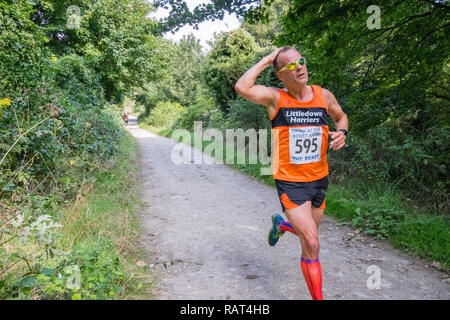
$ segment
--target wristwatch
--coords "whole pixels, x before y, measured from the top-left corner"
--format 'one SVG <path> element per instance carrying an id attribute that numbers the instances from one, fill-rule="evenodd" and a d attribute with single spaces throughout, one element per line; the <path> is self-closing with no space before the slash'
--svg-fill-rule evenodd
<path id="1" fill-rule="evenodd" d="M 344 129 L 340 129 L 337 131 L 342 131 L 347 138 L 348 132 L 348 131 Z"/>

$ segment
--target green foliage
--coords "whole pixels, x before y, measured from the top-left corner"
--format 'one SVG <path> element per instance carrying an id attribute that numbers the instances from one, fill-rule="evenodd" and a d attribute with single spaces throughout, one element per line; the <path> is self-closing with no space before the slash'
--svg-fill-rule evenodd
<path id="1" fill-rule="evenodd" d="M 415 206 L 411 200 L 404 201 L 401 188 L 386 181 L 381 183 L 377 181 L 355 182 L 355 180 L 347 181 L 342 180 L 338 183 L 332 182 L 328 188 L 326 214 L 335 218 L 343 224 L 350 224 L 364 233 L 382 239 L 386 239 L 397 248 L 405 249 L 409 252 L 432 261 L 439 261 L 442 267 L 448 269 L 450 265 L 450 247 L 447 243 L 450 230 L 450 221 L 447 215 L 436 215 L 424 214 L 422 207 Z"/>
<path id="2" fill-rule="evenodd" d="M 188 107 L 194 104 L 197 98 L 201 97 L 204 92 L 204 86 L 201 80 L 201 69 L 198 67 L 203 64 L 204 58 L 201 52 L 201 47 L 198 40 L 193 35 L 183 36 L 178 45 L 167 41 L 163 43 L 164 48 L 166 65 L 161 70 L 161 77 L 155 81 L 149 82 L 140 90 L 136 90 L 134 94 L 137 104 L 145 107 L 145 112 L 139 116 L 139 121 L 146 118 L 159 101 L 172 101 Z"/>
<path id="3" fill-rule="evenodd" d="M 167 101 L 165 102 L 159 101 L 155 108 L 151 111 L 147 120 L 150 125 L 158 127 L 172 127 L 177 119 L 181 116 L 185 109 L 185 107 L 181 106 L 179 103 Z"/>
<path id="4" fill-rule="evenodd" d="M 119 96 L 132 86 L 137 86 L 147 80 L 149 74 L 156 75 L 161 55 L 154 54 L 158 46 L 151 33 L 154 22 L 144 17 L 151 8 L 143 1 L 137 0 L 111 1 L 77 1 L 82 10 L 82 22 L 79 29 L 67 29 L 67 8 L 71 3 L 64 1 L 53 2 L 39 1 L 1 2 L 0 7 L 1 50 L 0 71 L 2 75 L 0 82 L 0 100 L 9 102 L 1 105 L 0 128 L 0 184 L 4 197 L 23 193 L 25 185 L 43 192 L 44 186 L 52 188 L 72 185 L 71 179 L 63 173 L 73 170 L 74 166 L 68 165 L 68 161 L 74 161 L 79 170 L 88 174 L 91 169 L 89 163 L 93 156 L 106 158 L 115 152 L 114 143 L 121 131 L 119 116 L 109 107 L 105 107 L 105 97 Z M 37 181 L 49 178 L 49 184 L 40 185 Z M 115 83 L 112 88 L 105 77 Z"/>
<path id="5" fill-rule="evenodd" d="M 271 123 L 268 117 L 267 109 L 266 108 L 248 101 L 241 98 L 237 98 L 233 103 L 231 107 L 228 115 L 228 119 L 230 123 L 235 128 L 241 128 L 245 130 L 252 128 L 257 131 L 260 129 L 266 129 L 271 130 Z"/>
<path id="6" fill-rule="evenodd" d="M 99 244 L 86 247 L 76 247 L 66 256 L 62 255 L 62 257 L 57 265 L 51 268 L 47 267 L 42 267 L 33 270 L 26 276 L 14 279 L 8 278 L 1 283 L 0 290 L 0 299 L 12 299 L 16 298 L 23 299 L 31 298 L 36 299 L 70 299 L 74 300 L 87 299 L 109 299 L 113 297 L 118 293 L 124 292 L 120 284 L 125 278 L 124 272 L 121 268 L 120 263 L 116 255 L 111 253 L 115 247 L 104 238 Z"/>
<path id="7" fill-rule="evenodd" d="M 381 11 L 381 29 L 369 29 L 366 25 L 370 15 L 366 12 L 371 1 L 317 1 L 313 3 L 294 0 L 283 20 L 285 33 L 279 36 L 278 43 L 296 45 L 307 58 L 311 81 L 327 87 L 336 95 L 345 112 L 349 115 L 351 147 L 337 158 L 351 159 L 353 174 L 358 173 L 360 178 L 367 179 L 369 175 L 402 183 L 410 197 L 424 201 L 432 199 L 433 205 L 427 208 L 441 212 L 449 211 L 448 186 L 444 177 L 448 176 L 447 161 L 449 154 L 448 144 L 441 143 L 448 140 L 447 133 L 449 126 L 450 103 L 448 87 L 449 75 L 449 56 L 450 42 L 447 36 L 449 12 L 447 5 L 429 1 L 419 1 L 414 7 L 407 2 L 395 3 L 387 0 L 377 3 Z"/>
<path id="8" fill-rule="evenodd" d="M 50 51 L 44 45 L 48 40 L 39 28 L 30 19 L 33 9 L 29 1 L 17 1 L 10 3 L 2 1 L 0 5 L 0 95 L 2 99 L 5 92 L 17 90 L 15 88 L 35 87 L 42 83 L 43 78 L 46 79 L 46 65 L 50 56 Z"/>
<path id="9" fill-rule="evenodd" d="M 249 33 L 242 29 L 238 29 L 233 31 L 221 34 L 214 43 L 211 51 L 207 57 L 204 68 L 204 78 L 205 82 L 215 97 L 217 103 L 224 112 L 228 111 L 232 100 L 238 96 L 234 89 L 234 85 L 239 78 L 251 65 L 254 60 L 258 48 L 253 37 Z"/>
<path id="10" fill-rule="evenodd" d="M 254 38 L 259 47 L 264 48 L 274 48 L 274 40 L 283 33 L 283 29 L 282 18 L 286 13 L 289 8 L 289 1 L 281 0 L 273 0 L 269 1 L 263 1 L 263 2 L 260 8 L 260 15 L 254 15 L 253 18 L 246 18 L 240 27 L 250 33 Z M 269 54 L 272 50 L 266 53 Z"/>
<path id="11" fill-rule="evenodd" d="M 173 128 L 183 128 L 193 130 L 195 121 L 201 121 L 203 127 L 213 127 L 217 128 L 223 126 L 223 114 L 218 108 L 214 106 L 213 99 L 209 97 L 203 95 L 198 97 L 194 104 L 186 108 L 185 109 L 180 116 L 176 121 L 173 126 Z"/>
<path id="12" fill-rule="evenodd" d="M 42 96 L 38 97 L 43 105 L 34 110 L 29 105 L 30 100 L 35 100 L 31 98 L 26 99 L 34 94 L 13 100 L 12 105 L 4 110 L 1 121 L 2 127 L 0 141 L 4 147 L 1 154 L 3 158 L 2 169 L 5 174 L 17 170 L 33 158 L 32 175 L 42 178 L 47 174 L 67 170 L 68 162 L 73 159 L 86 160 L 94 155 L 105 158 L 114 153 L 114 142 L 121 133 L 119 116 L 109 108 L 102 109 L 92 106 L 84 111 L 84 106 L 72 104 L 68 98 L 62 98 L 54 104 L 50 102 L 44 103 L 46 99 Z M 86 169 L 90 166 L 86 164 Z"/>
<path id="13" fill-rule="evenodd" d="M 57 55 L 62 55 L 75 53 L 86 58 L 100 78 L 107 100 L 121 101 L 121 97 L 135 87 L 141 86 L 146 82 L 158 78 L 164 63 L 164 54 L 160 50 L 160 40 L 152 34 L 157 24 L 146 16 L 153 9 L 145 0 L 123 0 L 119 1 L 107 0 L 89 1 L 85 0 L 73 1 L 64 0 L 53 3 L 46 1 L 36 1 L 35 8 L 39 13 L 34 16 L 34 21 L 46 29 L 50 46 Z M 69 29 L 68 20 L 67 8 L 72 5 L 77 5 L 80 9 L 81 18 L 79 28 Z"/>
<path id="14" fill-rule="evenodd" d="M 101 106 L 105 103 L 104 90 L 101 84 L 99 75 L 94 70 L 89 60 L 75 54 L 69 54 L 63 56 L 60 58 L 53 57 L 53 65 L 55 73 L 55 81 L 58 87 L 66 91 L 70 101 L 80 104 Z"/>
<path id="15" fill-rule="evenodd" d="M 9 153 L 1 152 L 4 160 L 1 166 L 0 189 L 0 220 L 2 224 L 2 236 L 0 236 L 0 254 L 3 250 L 0 259 L 0 279 L 5 287 L 5 295 L 9 296 L 17 289 L 20 296 L 22 286 L 21 282 L 26 280 L 27 285 L 31 280 L 27 277 L 20 277 L 20 274 L 36 274 L 44 265 L 49 256 L 53 256 L 59 241 L 58 230 L 54 228 L 61 218 L 58 208 L 67 201 L 71 201 L 79 194 L 85 192 L 84 186 L 92 184 L 95 176 L 106 159 L 116 152 L 114 145 L 122 133 L 119 126 L 120 120 L 118 114 L 107 109 L 82 111 L 79 107 L 68 104 L 63 110 L 50 105 L 39 114 L 30 116 L 29 126 L 16 126 L 10 110 L 4 112 L 2 120 L 10 120 L 6 125 L 10 124 L 9 135 L 1 135 L 1 144 L 9 147 L 9 141 L 16 140 L 15 148 L 8 148 Z M 20 103 L 13 102 L 10 108 L 21 114 Z M 25 263 L 29 269 L 13 267 Z M 46 116 L 46 112 L 56 113 L 52 116 Z M 24 293 L 30 293 L 28 284 Z M 14 137 L 6 142 L 7 137 Z"/>
<path id="16" fill-rule="evenodd" d="M 245 15 L 256 18 L 266 17 L 266 12 L 259 6 L 262 1 L 256 0 L 212 0 L 208 3 L 203 3 L 196 6 L 192 12 L 189 9 L 185 1 L 175 0 L 156 0 L 154 3 L 156 7 L 170 8 L 171 10 L 169 16 L 163 20 L 159 27 L 159 32 L 174 31 L 178 31 L 181 26 L 187 24 L 192 25 L 197 28 L 198 24 L 206 20 L 210 20 L 223 19 L 225 12 L 234 13 L 240 16 Z M 265 0 L 264 2 L 270 4 L 274 0 Z"/>
<path id="17" fill-rule="evenodd" d="M 450 224 L 449 219 L 444 216 L 416 215 L 405 215 L 403 223 L 398 226 L 396 235 L 392 240 L 395 247 L 399 248 L 406 249 L 415 254 L 425 257 L 434 261 L 439 261 L 441 265 L 444 269 L 450 269 L 450 245 L 448 240 L 450 236 Z"/>
<path id="18" fill-rule="evenodd" d="M 400 223 L 399 218 L 404 216 L 405 211 L 396 211 L 391 207 L 381 207 L 380 204 L 375 202 L 368 208 L 362 209 L 358 207 L 355 211 L 356 217 L 352 219 L 352 225 L 356 228 L 363 229 L 366 234 L 378 236 L 376 237 L 380 238 L 384 238 L 389 235 L 395 234 L 395 230 L 396 226 Z"/>
<path id="19" fill-rule="evenodd" d="M 201 69 L 198 67 L 203 64 L 204 60 L 201 49 L 200 40 L 196 38 L 192 34 L 183 37 L 173 51 L 172 58 L 170 62 L 170 66 L 166 72 L 169 73 L 165 81 L 158 86 L 159 91 L 166 99 L 177 102 L 184 106 L 189 106 L 194 104 L 196 100 L 203 92 L 203 85 L 201 81 Z"/>
<path id="20" fill-rule="evenodd" d="M 135 184 L 130 185 L 132 179 L 128 174 L 135 174 L 136 170 L 129 162 L 130 149 L 134 142 L 131 137 L 127 139 L 119 138 L 117 142 L 124 153 L 95 165 L 91 163 L 91 167 L 102 167 L 103 173 L 96 172 L 95 180 L 99 181 L 94 193 L 81 208 L 71 209 L 64 209 L 61 203 L 62 194 L 56 196 L 54 189 L 51 195 L 34 195 L 29 197 L 30 204 L 19 206 L 0 200 L 0 221 L 2 221 L 2 233 L 0 239 L 0 299 L 113 299 L 124 295 L 125 291 L 137 285 L 133 279 L 132 269 L 126 262 L 121 241 L 135 241 L 134 218 L 131 214 L 137 205 Z M 71 172 L 70 177 L 77 185 L 79 192 L 77 199 L 86 193 L 84 188 L 79 186 L 80 173 Z M 69 285 L 78 283 L 82 284 L 78 289 Z M 91 188 L 93 181 L 82 181 Z M 112 168 L 110 162 L 116 163 Z"/>
<path id="21" fill-rule="evenodd" d="M 108 239 L 102 238 L 98 244 L 86 246 L 78 246 L 74 247 L 69 256 L 63 258 L 51 274 L 41 273 L 38 277 L 38 281 L 37 286 L 41 285 L 40 292 L 44 292 L 42 298 L 56 298 L 77 300 L 84 299 L 110 299 L 114 297 L 119 293 L 123 293 L 124 289 L 121 285 L 124 281 L 126 276 L 122 267 L 114 246 Z M 79 289 L 71 289 L 67 286 L 67 282 L 75 282 L 75 279 L 71 281 L 70 277 L 73 277 L 78 270 L 80 271 L 79 279 L 81 285 Z M 71 270 L 70 266 L 77 266 Z"/>
<path id="22" fill-rule="evenodd" d="M 80 248 L 68 255 L 74 259 L 81 260 L 80 267 L 85 278 L 92 278 L 80 292 L 63 289 L 63 279 L 70 266 L 58 264 L 65 255 L 62 250 L 72 249 L 66 238 L 59 235 L 68 225 L 60 226 L 65 218 L 61 212 L 64 207 L 78 201 L 93 187 L 96 177 L 110 166 L 111 157 L 118 152 L 118 144 L 123 136 L 122 121 L 116 107 L 105 103 L 106 99 L 120 99 L 121 95 L 148 80 L 158 76 L 165 53 L 158 53 L 159 41 L 152 34 L 154 23 L 145 17 L 150 8 L 146 2 L 140 0 L 106 1 L 2 1 L 0 5 L 0 142 L 0 298 L 99 298 L 112 297 L 120 293 L 121 279 L 124 273 L 118 269 L 117 261 L 107 260 L 114 255 L 109 246 Z M 80 29 L 67 29 L 67 10 L 68 5 L 79 5 L 83 11 Z"/>

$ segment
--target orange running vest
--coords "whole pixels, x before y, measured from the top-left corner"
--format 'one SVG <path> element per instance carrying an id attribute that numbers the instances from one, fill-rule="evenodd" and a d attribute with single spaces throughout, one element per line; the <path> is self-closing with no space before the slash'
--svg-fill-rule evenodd
<path id="1" fill-rule="evenodd" d="M 328 164 L 326 159 L 328 143 L 327 106 L 320 86 L 311 85 L 313 92 L 313 96 L 312 100 L 305 102 L 298 101 L 292 97 L 283 89 L 278 89 L 280 93 L 280 98 L 275 115 L 270 119 L 272 123 L 273 143 L 273 178 L 279 180 L 298 182 L 306 182 L 318 180 L 328 175 Z"/>

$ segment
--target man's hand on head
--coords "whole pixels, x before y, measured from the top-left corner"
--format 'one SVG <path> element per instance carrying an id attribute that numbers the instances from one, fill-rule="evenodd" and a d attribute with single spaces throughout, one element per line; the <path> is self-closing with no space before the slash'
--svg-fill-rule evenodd
<path id="1" fill-rule="evenodd" d="M 272 64 L 279 52 L 282 48 L 276 48 L 275 50 L 270 53 L 270 54 L 265 57 L 266 60 L 268 65 L 271 64 Z"/>
<path id="2" fill-rule="evenodd" d="M 243 74 L 238 80 L 235 85 L 235 89 L 238 94 L 245 99 L 252 102 L 269 108 L 269 116 L 271 116 L 275 113 L 277 104 L 278 106 L 279 93 L 277 89 L 260 85 L 255 85 L 256 79 L 260 73 L 274 61 L 281 48 L 276 48 L 273 52 L 263 58 Z"/>

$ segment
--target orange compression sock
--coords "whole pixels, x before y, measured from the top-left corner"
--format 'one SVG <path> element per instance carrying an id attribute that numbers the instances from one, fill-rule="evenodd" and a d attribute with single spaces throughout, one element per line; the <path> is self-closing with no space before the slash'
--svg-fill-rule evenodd
<path id="1" fill-rule="evenodd" d="M 301 269 L 309 290 L 313 300 L 323 300 L 322 293 L 322 272 L 321 265 L 319 259 L 305 259 L 301 256 Z"/>

